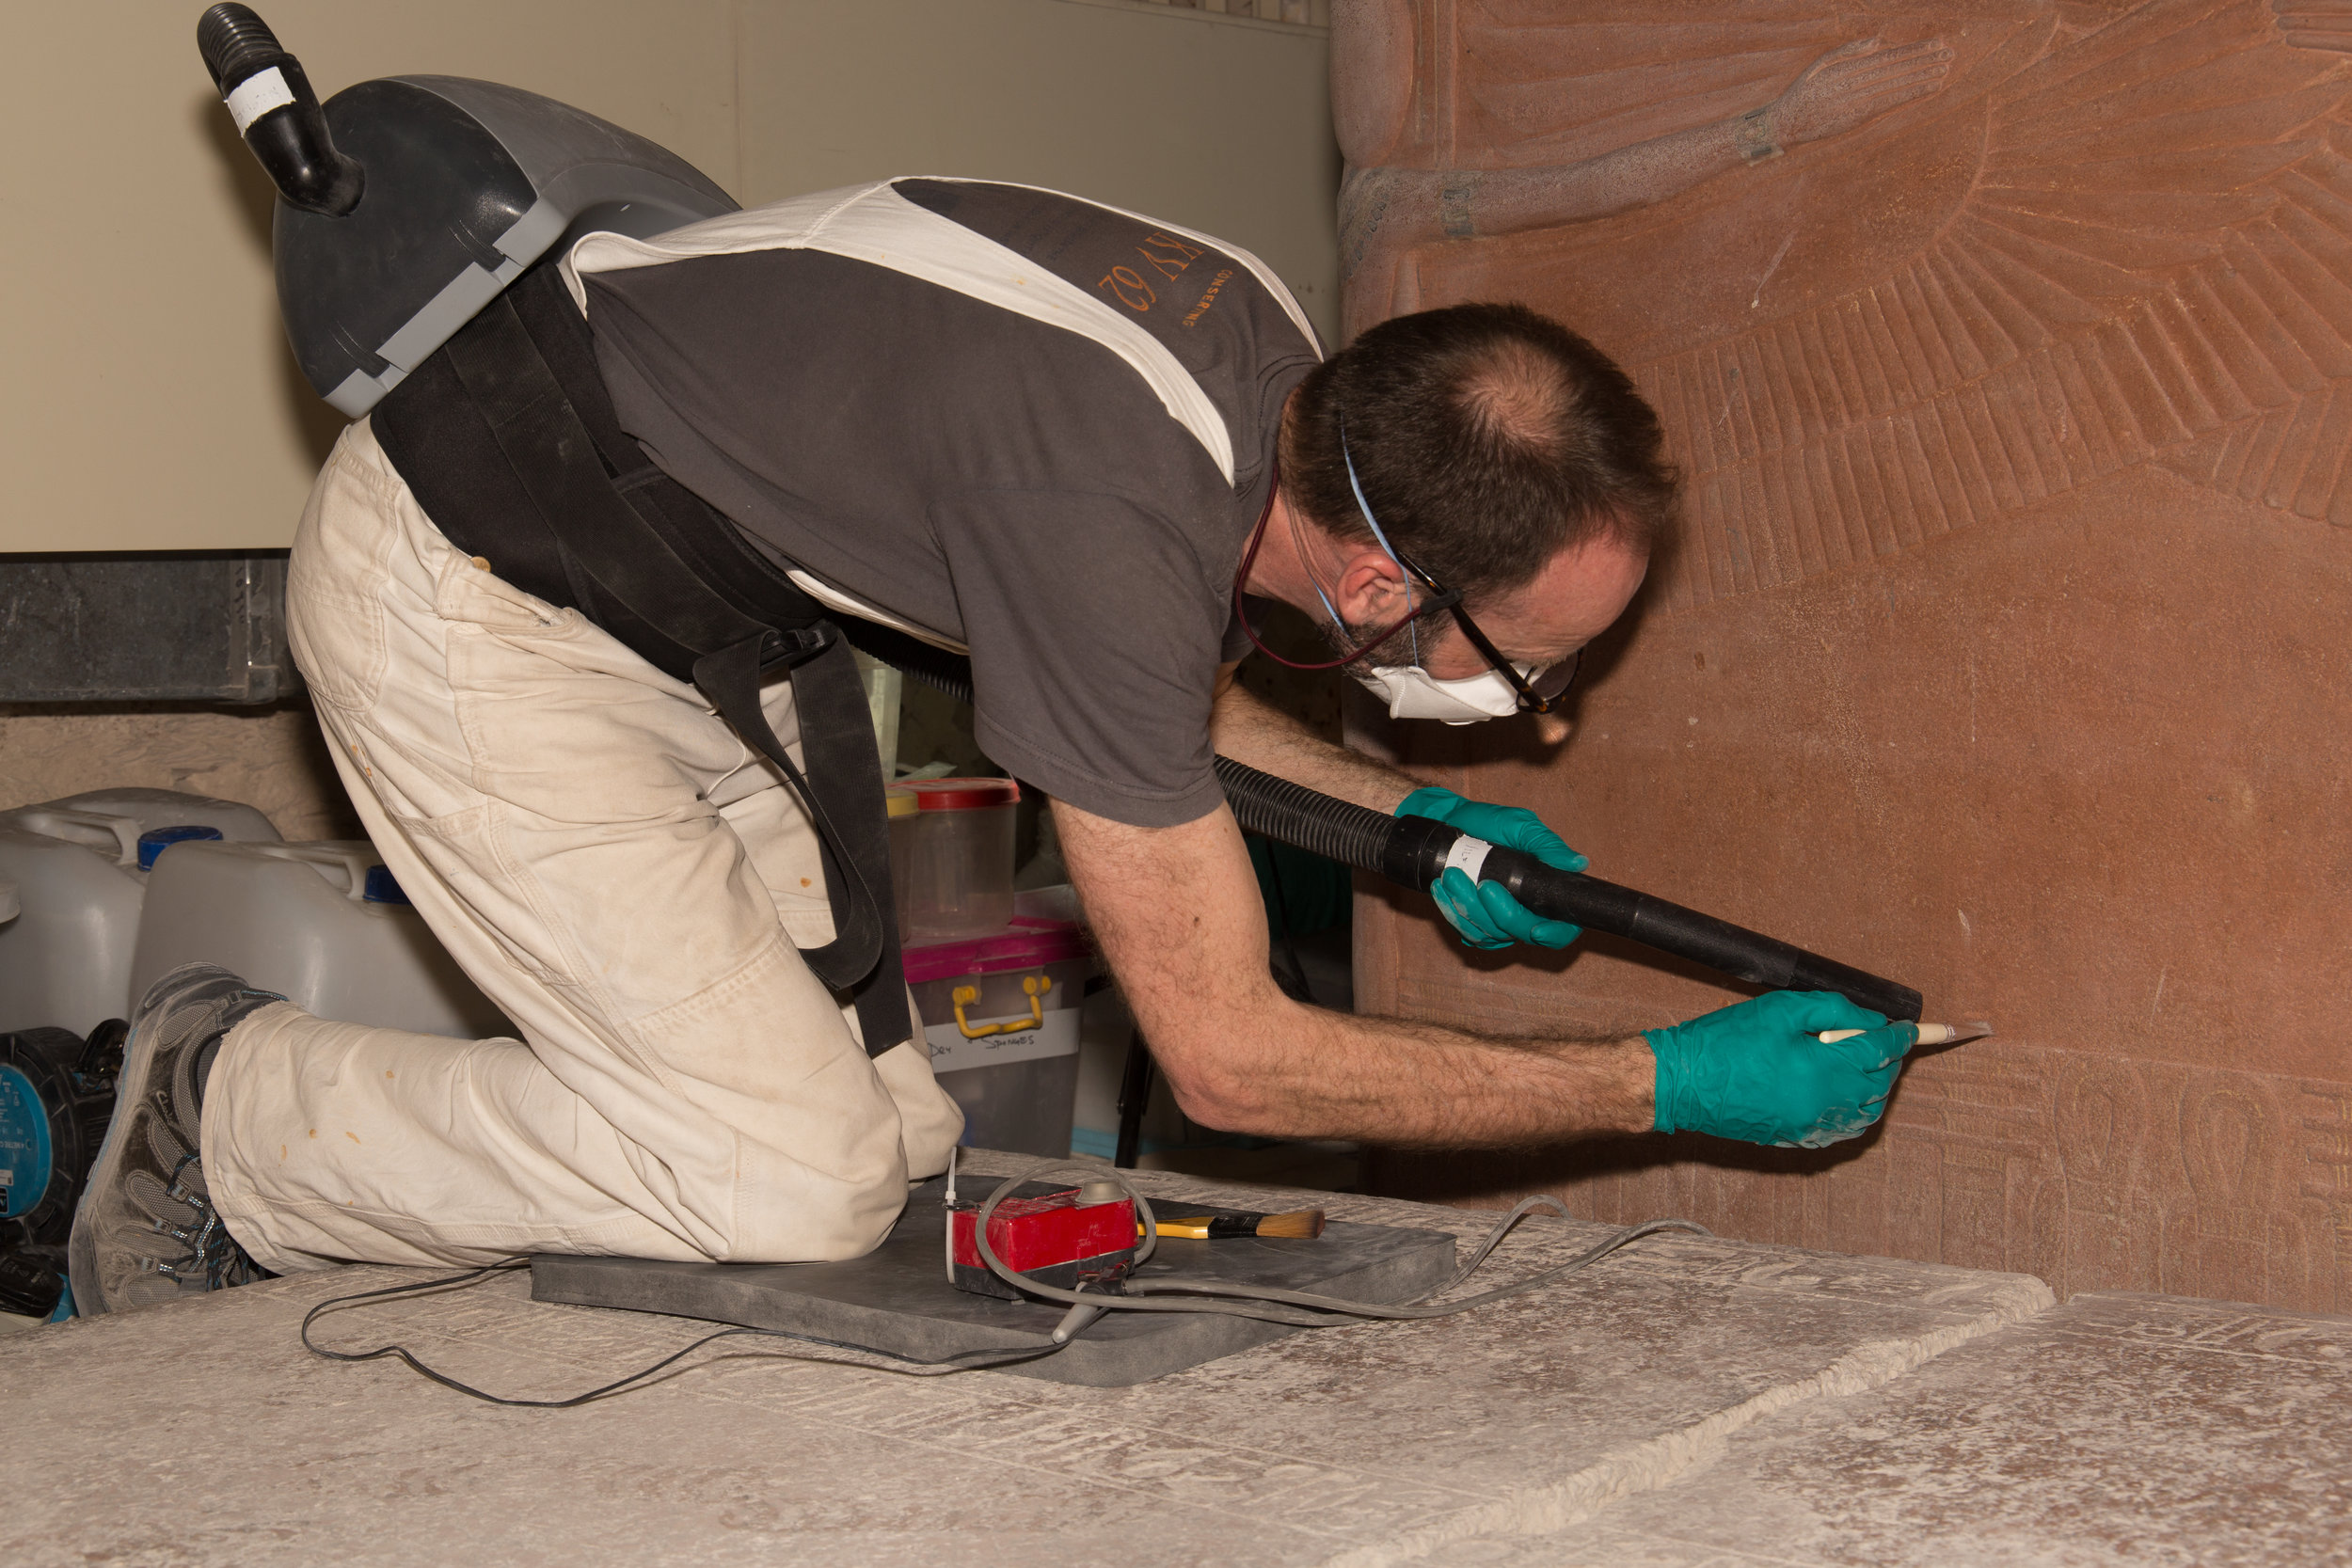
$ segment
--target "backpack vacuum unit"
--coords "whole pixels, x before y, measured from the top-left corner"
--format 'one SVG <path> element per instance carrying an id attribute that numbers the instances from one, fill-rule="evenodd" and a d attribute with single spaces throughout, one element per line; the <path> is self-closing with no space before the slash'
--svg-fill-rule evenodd
<path id="1" fill-rule="evenodd" d="M 322 106 L 300 66 L 249 7 L 220 4 L 199 22 L 198 49 L 243 138 L 278 189 L 272 242 L 280 311 L 297 363 L 322 399 L 357 420 L 558 242 L 596 230 L 643 238 L 737 209 L 737 202 L 690 165 L 649 140 L 553 100 L 497 84 L 438 75 L 387 78 L 354 85 Z"/>
<path id="2" fill-rule="evenodd" d="M 1661 1227 L 1699 1229 L 1677 1220 L 1622 1230 L 1578 1259 L 1514 1285 L 1434 1306 L 1425 1301 L 1464 1279 L 1536 1198 L 1514 1211 L 1457 1271 L 1450 1235 L 1334 1222 L 1318 1236 L 1164 1240 L 1148 1203 L 1118 1176 L 1079 1184 L 1006 1180 L 977 1203 L 958 1198 L 953 1173 L 916 1190 L 889 1239 L 868 1258 L 840 1264 L 742 1265 L 547 1256 L 532 1261 L 538 1299 L 668 1311 L 877 1354 L 931 1372 L 992 1366 L 1026 1375 L 1103 1385 L 1129 1384 L 1307 1326 L 1444 1315 L 1540 1285 Z M 540 261 L 595 230 L 642 238 L 738 210 L 717 184 L 657 144 L 569 106 L 515 87 L 447 76 L 408 76 L 362 82 L 320 103 L 299 65 L 249 7 L 224 3 L 202 14 L 199 50 L 244 139 L 278 187 L 272 239 L 281 315 L 296 359 L 318 394 L 350 419 L 366 414 Z M 1424 891 L 1441 864 L 1478 861 L 1539 914 L 1629 937 L 1757 984 L 1834 990 L 1896 1019 L 1919 1018 L 1919 992 L 1753 932 L 1589 877 L 1561 873 L 1431 821 L 1384 817 L 1218 758 L 1218 776 L 1243 827 Z M 969 694 L 968 663 L 884 628 L 850 621 L 836 635 L 938 687 Z M 1129 1223 L 1138 1231 L 1131 1253 L 1110 1244 Z"/>

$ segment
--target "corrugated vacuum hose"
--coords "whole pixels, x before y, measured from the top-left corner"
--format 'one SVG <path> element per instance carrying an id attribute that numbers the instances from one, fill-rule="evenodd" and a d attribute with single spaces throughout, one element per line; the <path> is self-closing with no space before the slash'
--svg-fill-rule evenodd
<path id="1" fill-rule="evenodd" d="M 1435 819 L 1387 815 L 1327 796 L 1219 755 L 1215 770 L 1242 828 L 1384 877 L 1399 885 L 1423 892 L 1450 865 L 1458 865 L 1476 879 L 1499 882 L 1536 915 L 1618 936 L 1772 990 L 1833 991 L 1893 1020 L 1916 1022 L 1923 1003 L 1918 991 L 1754 931 L 1589 875 L 1560 871 L 1521 851 L 1486 844 Z"/>
<path id="2" fill-rule="evenodd" d="M 1752 984 L 1778 990 L 1831 991 L 1896 1021 L 1915 1022 L 1921 1017 L 1921 992 L 1751 930 L 1592 876 L 1559 871 L 1520 851 L 1486 844 L 1435 819 L 1385 815 L 1285 781 L 1220 755 L 1215 770 L 1241 828 L 1424 893 L 1447 865 L 1458 865 L 1475 879 L 1500 882 L 1535 914 L 1628 939 Z M 843 632 L 860 649 L 962 702 L 972 700 L 969 660 L 873 623 L 846 620 Z"/>
<path id="3" fill-rule="evenodd" d="M 218 4 L 208 8 L 199 20 L 198 43 L 200 55 L 247 146 L 290 204 L 324 215 L 342 216 L 357 207 L 364 188 L 364 172 L 359 163 L 336 150 L 322 106 L 297 60 L 283 49 L 272 31 L 251 8 L 240 4 Z"/>

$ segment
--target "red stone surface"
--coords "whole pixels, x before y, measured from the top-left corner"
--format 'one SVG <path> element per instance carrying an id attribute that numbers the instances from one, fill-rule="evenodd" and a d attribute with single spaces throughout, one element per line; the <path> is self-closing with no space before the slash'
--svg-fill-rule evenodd
<path id="1" fill-rule="evenodd" d="M 1817 1155 L 1660 1138 L 1476 1160 L 1384 1159 L 1390 1191 L 1480 1201 L 1543 1188 L 1606 1220 L 1684 1213 L 1737 1236 L 2039 1274 L 2059 1291 L 2118 1287 L 2352 1311 L 2352 7 L 2340 0 L 1873 5 L 1849 14 L 1806 5 L 1399 0 L 1343 8 L 1335 23 L 1335 101 L 1351 168 L 1343 214 L 1350 322 L 1469 298 L 1520 298 L 1570 323 L 1625 362 L 1660 410 L 1689 486 L 1681 535 L 1630 618 L 1588 655 L 1573 737 L 1555 751 L 1518 724 L 1408 735 L 1406 761 L 1463 793 L 1537 808 L 1606 875 L 1919 986 L 1931 1019 L 1994 1018 L 2001 1035 L 1917 1064 L 1878 1134 Z M 1736 993 L 1624 946 L 1586 941 L 1566 959 L 1504 963 L 1463 952 L 1420 902 L 1366 895 L 1359 932 L 1359 1006 L 1524 1032 L 1655 1025 Z M 1724 126 L 1785 96 L 1824 55 L 1875 36 L 1865 56 L 1933 41 L 1944 69 L 1911 95 L 1809 104 L 1819 134 L 1751 164 Z M 1549 215 L 1499 233 L 1531 188 Z"/>

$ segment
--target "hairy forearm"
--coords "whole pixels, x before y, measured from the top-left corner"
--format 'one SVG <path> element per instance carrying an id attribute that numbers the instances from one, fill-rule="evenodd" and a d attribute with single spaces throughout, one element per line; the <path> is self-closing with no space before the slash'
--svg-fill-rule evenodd
<path id="1" fill-rule="evenodd" d="M 1524 1148 L 1588 1134 L 1646 1132 L 1653 1125 L 1654 1058 L 1641 1037 L 1597 1040 L 1484 1037 L 1433 1023 L 1338 1014 L 1295 1006 L 1260 1027 L 1213 1042 L 1214 1061 L 1175 1060 L 1165 1063 L 1188 1117 L 1221 1130 L 1267 1137 L 1359 1139 L 1391 1147 Z"/>
<path id="2" fill-rule="evenodd" d="M 1177 828 L 1145 829 L 1111 822 L 1057 801 L 1053 807 L 1070 870 L 1096 938 L 1156 1059 L 1188 1116 L 1214 1128 L 1267 1136 L 1356 1138 L 1390 1144 L 1487 1148 L 1533 1145 L 1602 1132 L 1637 1132 L 1652 1127 L 1655 1060 L 1643 1039 L 1489 1038 L 1433 1022 L 1338 1014 L 1293 1002 L 1275 988 L 1269 975 L 1264 913 L 1237 827 L 1224 809 Z"/>
<path id="3" fill-rule="evenodd" d="M 1212 716 L 1211 737 L 1216 752 L 1252 768 L 1376 811 L 1390 813 L 1422 783 L 1401 771 L 1316 736 L 1298 721 L 1272 706 L 1233 682 L 1221 687 Z"/>

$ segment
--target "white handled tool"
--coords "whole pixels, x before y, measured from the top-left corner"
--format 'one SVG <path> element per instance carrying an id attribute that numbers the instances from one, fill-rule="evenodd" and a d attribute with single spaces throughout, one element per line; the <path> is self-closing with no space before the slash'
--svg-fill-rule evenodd
<path id="1" fill-rule="evenodd" d="M 1922 1022 L 1915 1025 L 1918 1035 L 1914 1049 L 1953 1045 L 1993 1036 L 1995 1030 L 1988 1021 L 1974 1021 L 1960 1024 L 1948 1024 Z M 1817 1037 L 1826 1044 L 1856 1037 L 1867 1032 L 1859 1029 L 1840 1029 L 1822 1032 Z"/>

